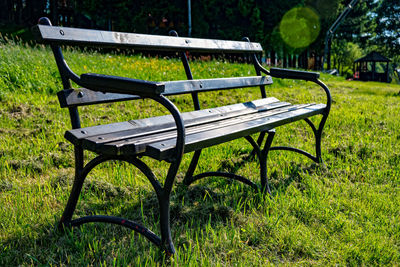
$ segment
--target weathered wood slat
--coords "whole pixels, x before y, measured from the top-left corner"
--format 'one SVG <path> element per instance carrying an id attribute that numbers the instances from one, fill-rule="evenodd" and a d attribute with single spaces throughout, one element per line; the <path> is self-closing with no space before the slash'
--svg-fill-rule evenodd
<path id="1" fill-rule="evenodd" d="M 262 118 L 264 118 L 286 113 L 290 111 L 295 110 L 306 107 L 311 105 L 299 105 L 297 106 L 287 106 L 263 112 L 251 114 L 247 114 L 240 116 L 235 116 L 225 120 L 216 121 L 212 121 L 208 123 L 202 124 L 197 124 L 190 127 L 186 127 L 186 135 L 196 134 L 201 132 L 205 132 L 214 131 L 218 129 L 233 126 L 239 127 L 240 124 L 247 121 L 253 121 Z M 134 147 L 135 153 L 145 152 L 138 149 L 143 148 L 147 145 L 152 143 L 161 142 L 165 140 L 174 139 L 176 138 L 176 130 L 170 130 L 170 131 L 151 134 L 144 136 L 140 136 L 132 138 L 120 139 L 118 141 L 105 143 L 105 148 L 110 146 L 116 150 L 112 153 L 130 153 L 131 145 L 135 146 Z M 238 128 L 239 131 L 245 131 L 247 128 Z M 128 148 L 124 151 L 123 147 Z"/>
<path id="2" fill-rule="evenodd" d="M 126 122 L 115 123 L 71 130 L 66 132 L 65 137 L 70 141 L 74 143 L 81 139 L 88 139 L 92 140 L 97 138 L 99 143 L 101 141 L 97 137 L 101 137 L 105 140 L 109 139 L 108 135 L 128 136 L 136 131 L 140 132 L 152 131 L 156 129 L 164 129 L 170 127 L 175 127 L 174 121 L 171 115 L 167 115 L 165 116 L 160 116 Z M 182 117 L 187 125 L 197 120 L 200 122 L 216 117 L 231 116 L 271 109 L 289 104 L 285 102 L 281 102 L 277 99 L 273 97 L 270 97 L 249 102 L 236 104 L 214 108 L 182 113 Z"/>
<path id="3" fill-rule="evenodd" d="M 165 82 L 165 90 L 163 95 L 171 95 L 188 93 L 209 91 L 216 90 L 229 89 L 259 86 L 272 84 L 272 79 L 268 76 L 251 76 L 249 77 L 237 77 L 229 78 L 207 79 L 192 80 L 178 81 L 173 81 Z"/>
<path id="4" fill-rule="evenodd" d="M 109 143 L 114 141 L 118 141 L 122 139 L 143 138 L 144 141 L 147 136 L 152 136 L 149 138 L 155 138 L 155 134 L 162 136 L 168 136 L 168 132 L 174 131 L 176 129 L 175 124 L 172 120 L 171 116 L 167 116 L 170 122 L 165 123 L 165 117 L 159 117 L 160 123 L 153 126 L 141 127 L 137 127 L 131 130 L 115 132 L 111 133 L 93 136 L 84 139 L 88 141 L 92 142 L 98 145 L 101 144 Z M 259 109 L 245 109 L 237 112 L 225 113 L 221 113 L 210 110 L 209 116 L 197 116 L 196 118 L 184 119 L 185 128 L 189 129 L 192 127 L 197 126 L 196 130 L 200 130 L 199 126 L 204 125 L 211 125 L 214 121 L 214 123 L 224 121 L 233 121 L 236 117 L 256 113 L 262 111 Z M 263 111 L 276 109 L 281 108 L 285 106 L 289 106 L 290 104 L 286 102 L 278 102 L 264 107 Z M 133 120 L 132 123 L 136 123 Z"/>
<path id="5" fill-rule="evenodd" d="M 199 147 L 208 147 L 219 144 L 262 131 L 266 131 L 285 124 L 303 119 L 314 115 L 321 114 L 324 110 L 326 106 L 325 104 L 319 104 L 317 105 L 309 106 L 279 114 L 272 116 L 265 117 L 254 120 L 247 121 L 237 124 L 202 132 L 191 134 L 186 136 L 185 147 L 185 153 L 199 149 Z M 150 144 L 146 146 L 146 155 L 160 160 L 167 159 L 174 152 L 175 142 L 175 138 Z"/>
<path id="6" fill-rule="evenodd" d="M 262 48 L 259 43 L 240 41 L 234 41 L 207 39 L 191 38 L 141 34 L 117 32 L 62 27 L 42 25 L 37 25 L 33 27 L 33 32 L 38 42 L 65 45 L 74 45 L 97 46 L 131 48 L 141 50 L 174 51 L 216 52 L 233 53 L 247 53 L 262 52 Z"/>
<path id="7" fill-rule="evenodd" d="M 185 152 L 189 152 L 195 149 L 211 146 L 264 130 L 267 130 L 294 121 L 318 114 L 321 114 L 326 106 L 323 104 L 289 105 L 284 105 L 268 110 L 261 109 L 257 112 L 249 113 L 236 114 L 221 120 L 214 120 L 210 116 L 208 122 L 204 123 L 197 119 L 193 119 L 193 124 L 188 123 L 186 127 L 186 141 Z M 94 151 L 100 151 L 107 154 L 144 154 L 160 160 L 167 159 L 173 151 L 175 144 L 176 132 L 174 127 L 167 128 L 162 131 L 162 127 L 158 127 L 156 120 L 166 116 L 151 118 L 144 120 L 152 120 L 144 123 L 142 127 L 132 129 L 110 132 L 103 135 L 94 135 L 84 138 L 88 133 L 80 135 L 82 143 L 87 149 Z M 79 135 L 78 130 L 73 130 L 75 134 Z M 173 124 L 171 121 L 167 123 Z"/>
<path id="8" fill-rule="evenodd" d="M 116 86 L 115 79 L 119 80 L 119 77 L 109 76 L 106 79 L 104 75 L 100 78 L 96 75 L 84 74 L 81 76 L 84 82 L 81 86 L 86 86 L 95 90 L 83 88 L 63 90 L 57 93 L 61 107 L 70 107 L 87 105 L 128 100 L 139 99 L 139 96 L 131 93 L 137 90 L 142 91 L 140 84 L 135 79 L 129 79 L 129 82 L 125 77 L 123 82 Z M 268 76 L 253 76 L 251 77 L 237 77 L 231 78 L 209 79 L 182 81 L 172 81 L 163 83 L 164 89 L 163 95 L 173 95 L 224 89 L 229 89 L 247 87 L 251 87 L 271 84 L 273 80 Z M 157 89 L 157 83 L 150 82 L 144 85 L 148 87 L 153 87 L 153 94 Z M 137 88 L 132 90 L 133 86 Z M 132 80 L 132 88 L 130 82 Z"/>
<path id="9" fill-rule="evenodd" d="M 271 78 L 267 76 L 236 77 L 230 78 L 205 79 L 193 80 L 174 81 L 162 82 L 154 82 L 115 76 L 96 74 L 89 73 L 81 75 L 81 83 L 80 85 L 92 90 L 113 93 L 131 94 L 135 95 L 140 94 L 144 96 L 158 94 L 171 95 L 218 90 L 239 88 L 246 87 L 251 87 L 271 84 L 272 82 Z"/>

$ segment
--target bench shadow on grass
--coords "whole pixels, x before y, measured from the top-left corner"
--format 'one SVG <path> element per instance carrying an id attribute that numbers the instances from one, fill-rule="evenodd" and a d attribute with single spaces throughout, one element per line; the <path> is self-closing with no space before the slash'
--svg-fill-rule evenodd
<path id="1" fill-rule="evenodd" d="M 97 223 L 86 224 L 80 229 L 75 228 L 71 231 L 62 232 L 56 228 L 57 221 L 51 224 L 39 224 L 33 227 L 31 231 L 39 233 L 37 238 L 21 237 L 10 238 L 3 243 L 4 248 L 10 248 L 8 257 L 3 257 L 0 261 L 1 265 L 30 264 L 54 264 L 67 263 L 71 260 L 78 259 L 87 264 L 95 262 L 99 263 L 109 258 L 112 251 L 121 247 L 128 252 L 124 257 L 129 258 L 134 258 L 140 255 L 143 256 L 143 251 L 148 251 L 153 246 L 152 253 L 154 261 L 163 261 L 164 257 L 160 252 L 154 252 L 158 249 L 144 238 L 137 239 L 138 234 L 133 235 L 135 240 L 131 242 L 131 230 L 116 225 Z M 254 198 L 257 193 L 250 187 L 243 187 L 240 191 L 233 194 L 225 194 L 220 190 L 220 186 L 237 182 L 219 178 L 216 183 L 214 178 L 207 178 L 188 187 L 178 183 L 174 188 L 171 199 L 171 219 L 173 239 L 177 248 L 182 248 L 187 242 L 184 232 L 188 229 L 204 229 L 205 225 L 209 224 L 213 227 L 217 225 L 224 224 L 233 219 L 238 225 L 246 221 L 231 207 L 227 206 L 226 203 L 236 203 L 238 198 L 244 200 Z M 133 195 L 128 189 L 92 179 L 85 181 L 84 192 L 88 197 L 86 201 L 80 200 L 77 210 L 78 216 L 97 214 L 106 214 L 111 210 L 118 210 L 113 216 L 123 217 L 138 222 L 158 234 L 159 230 L 158 217 L 158 202 L 154 191 L 141 190 L 141 197 L 144 201 L 137 200 L 132 203 Z M 275 172 L 270 173 L 271 192 L 284 191 L 294 182 L 301 183 L 303 171 L 315 172 L 319 165 L 314 164 L 303 166 L 305 165 L 290 163 L 290 167 L 285 179 L 280 178 L 281 173 Z M 247 150 L 234 153 L 235 159 L 229 159 L 222 161 L 217 171 L 222 171 L 236 173 L 246 163 L 255 160 Z M 102 254 L 87 256 L 91 253 L 89 248 L 91 243 L 96 238 L 105 243 L 112 243 L 109 248 L 105 247 Z M 69 176 L 62 173 L 51 182 L 51 186 L 60 186 L 68 190 L 72 182 Z M 117 243 L 122 240 L 123 244 L 115 245 L 112 240 Z M 213 179 L 212 184 L 206 179 Z M 239 209 L 246 209 L 245 205 Z M 41 251 L 47 251 L 44 255 Z"/>

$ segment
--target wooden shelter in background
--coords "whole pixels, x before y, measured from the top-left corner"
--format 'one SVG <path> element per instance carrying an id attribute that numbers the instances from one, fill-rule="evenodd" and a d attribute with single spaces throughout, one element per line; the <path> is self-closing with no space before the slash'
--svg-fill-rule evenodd
<path id="1" fill-rule="evenodd" d="M 354 61 L 353 70 L 354 68 L 354 79 L 359 80 L 368 81 L 390 82 L 389 71 L 389 63 L 391 60 L 385 57 L 377 52 L 373 51 L 365 56 Z M 377 63 L 386 63 L 386 66 L 384 68 L 384 72 L 377 72 Z"/>

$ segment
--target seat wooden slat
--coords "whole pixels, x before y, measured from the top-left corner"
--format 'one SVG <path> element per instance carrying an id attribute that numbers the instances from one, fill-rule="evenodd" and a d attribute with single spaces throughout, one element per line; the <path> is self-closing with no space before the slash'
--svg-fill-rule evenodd
<path id="1" fill-rule="evenodd" d="M 276 114 L 272 116 L 263 117 L 258 119 L 245 121 L 240 123 L 221 128 L 190 134 L 186 136 L 185 144 L 185 153 L 199 149 L 199 147 L 203 147 L 203 148 L 227 142 L 238 138 L 243 137 L 262 131 L 269 130 L 287 123 L 296 121 L 315 115 L 322 113 L 326 106 L 325 104 L 317 104 L 319 105 L 314 105 L 292 110 L 287 112 Z M 175 142 L 175 138 L 174 138 L 153 143 L 147 145 L 145 154 L 153 158 L 161 160 L 166 159 L 174 152 Z"/>
<path id="2" fill-rule="evenodd" d="M 190 38 L 142 34 L 94 30 L 75 28 L 40 25 L 36 25 L 32 30 L 37 41 L 44 43 L 67 45 L 76 45 L 113 47 L 124 48 L 131 48 L 141 50 L 172 51 L 214 52 L 235 53 L 258 53 L 262 52 L 262 48 L 259 43 L 240 41 L 233 41 L 209 39 Z"/>
<path id="3" fill-rule="evenodd" d="M 260 113 L 244 114 L 240 116 L 232 116 L 231 118 L 223 120 L 211 121 L 207 123 L 201 124 L 196 124 L 189 127 L 185 127 L 186 131 L 186 135 L 194 134 L 195 133 L 209 131 L 215 129 L 227 127 L 233 125 L 237 125 L 243 122 L 248 121 L 256 120 L 262 118 L 273 116 L 306 107 L 311 105 L 309 103 L 304 105 L 298 105 L 294 106 L 288 105 L 283 107 L 261 112 Z M 165 132 L 152 133 L 147 135 L 126 139 L 127 138 L 120 139 L 114 142 L 105 142 L 104 145 L 107 146 L 112 146 L 119 147 L 131 145 L 139 146 L 143 144 L 148 144 L 165 140 L 173 138 L 176 138 L 176 131 L 172 129 Z M 84 141 L 90 141 L 89 139 Z"/>
<path id="4" fill-rule="evenodd" d="M 248 135 L 263 130 L 267 130 L 289 122 L 299 120 L 313 115 L 320 114 L 325 108 L 325 104 L 306 104 L 304 105 L 282 105 L 281 107 L 270 110 L 262 110 L 258 112 L 233 116 L 229 118 L 221 120 L 212 120 L 207 123 L 197 123 L 191 126 L 186 126 L 186 144 L 185 151 L 189 152 L 198 147 L 205 147 L 217 144 Z M 98 140 L 98 136 L 82 139 L 82 144 L 88 149 L 95 151 L 100 150 L 104 153 L 109 154 L 138 154 L 143 153 L 157 159 L 162 160 L 168 158 L 175 145 L 176 132 L 174 127 L 162 131 L 158 131 L 153 130 L 133 137 L 123 135 L 127 133 L 133 133 L 129 131 L 121 132 L 119 136 L 113 139 L 112 133 Z M 143 128 L 136 133 L 144 130 Z M 195 140 L 198 136 L 198 141 Z"/>
<path id="5" fill-rule="evenodd" d="M 147 140 L 148 138 L 155 139 L 159 136 L 162 138 L 166 138 L 173 132 L 174 136 L 176 127 L 174 122 L 169 123 L 161 123 L 159 125 L 147 127 L 138 127 L 134 129 L 125 131 L 115 132 L 103 135 L 85 138 L 85 141 L 88 141 L 97 145 L 118 141 L 122 139 L 128 140 L 140 138 L 143 140 Z M 207 116 L 200 118 L 196 118 L 185 120 L 185 127 L 189 131 L 195 127 L 194 131 L 198 131 L 211 125 L 215 127 L 225 121 L 231 122 L 237 120 L 235 117 L 256 113 L 261 111 L 246 109 L 241 112 L 221 113 L 212 112 L 213 116 Z M 269 106 L 268 110 L 272 110 L 291 105 L 286 102 L 278 102 Z M 163 117 L 159 117 L 161 122 L 165 119 Z M 169 115 L 168 119 L 172 119 Z M 267 110 L 266 107 L 263 111 Z M 200 126 L 204 125 L 204 127 Z"/>
<path id="6" fill-rule="evenodd" d="M 71 142 L 76 143 L 81 139 L 86 139 L 99 144 L 114 140 L 109 136 L 114 136 L 118 138 L 123 138 L 128 136 L 143 133 L 141 132 L 147 133 L 151 131 L 163 131 L 171 126 L 175 130 L 175 123 L 171 115 L 167 115 L 165 116 L 154 117 L 138 120 L 134 120 L 127 122 L 114 123 L 71 130 L 66 132 L 65 137 Z M 277 99 L 273 97 L 270 97 L 249 102 L 225 106 L 214 108 L 182 113 L 183 118 L 186 126 L 197 122 L 198 123 L 213 119 L 213 120 L 224 119 L 232 116 L 276 108 L 285 105 L 290 105 L 286 102 L 281 102 Z"/>

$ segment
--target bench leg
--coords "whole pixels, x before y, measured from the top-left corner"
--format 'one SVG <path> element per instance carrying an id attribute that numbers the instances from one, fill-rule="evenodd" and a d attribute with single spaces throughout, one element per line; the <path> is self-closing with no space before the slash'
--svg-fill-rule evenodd
<path id="1" fill-rule="evenodd" d="M 170 194 L 176 173 L 179 166 L 179 162 L 171 164 L 164 186 L 162 187 L 149 167 L 143 162 L 136 158 L 129 158 L 118 156 L 99 156 L 90 161 L 87 165 L 82 168 L 83 162 L 83 152 L 78 148 L 76 155 L 77 165 L 76 175 L 69 199 L 64 211 L 63 215 L 59 223 L 59 228 L 72 227 L 79 226 L 86 223 L 93 222 L 111 223 L 123 226 L 135 231 L 145 236 L 150 241 L 164 250 L 168 256 L 174 254 L 175 250 L 171 236 L 170 225 Z M 150 230 L 135 222 L 127 219 L 113 216 L 95 215 L 86 216 L 72 220 L 72 217 L 76 207 L 85 179 L 92 169 L 101 163 L 111 160 L 118 160 L 127 162 L 132 164 L 140 170 L 148 179 L 151 183 L 155 191 L 158 198 L 160 215 L 160 225 L 161 239 Z"/>
<path id="2" fill-rule="evenodd" d="M 264 140 L 266 132 L 264 131 L 260 133 L 257 139 L 257 144 L 260 148 Z M 250 154 L 249 158 L 252 159 L 255 157 L 257 152 L 255 148 L 254 147 Z"/>
<path id="3" fill-rule="evenodd" d="M 201 153 L 202 150 L 196 150 L 194 153 L 188 169 L 185 175 L 183 182 L 186 185 L 190 185 L 193 181 L 193 175 L 196 169 Z"/>
<path id="4" fill-rule="evenodd" d="M 324 167 L 325 165 L 322 159 L 321 147 L 322 135 L 323 129 L 328 116 L 328 114 L 323 114 L 323 116 L 319 124 L 318 129 L 316 128 L 314 124 L 309 118 L 305 118 L 304 120 L 311 128 L 313 132 L 315 139 L 315 156 L 310 153 L 301 149 L 295 148 L 296 147 L 282 146 L 278 146 L 270 147 L 269 151 L 270 150 L 283 150 L 295 152 L 303 155 L 314 161 L 315 163 L 322 164 Z"/>
<path id="5" fill-rule="evenodd" d="M 327 119 L 329 113 L 325 113 L 322 118 L 319 124 L 318 129 L 314 129 L 316 128 L 312 126 L 315 137 L 316 145 L 316 154 L 317 162 L 325 166 L 325 165 L 322 159 L 321 147 L 322 135 L 323 129 Z M 309 123 L 311 127 L 312 121 L 311 124 Z"/>
<path id="6" fill-rule="evenodd" d="M 275 134 L 275 129 L 267 131 L 268 136 L 265 144 L 263 149 L 260 152 L 259 158 L 260 162 L 260 172 L 261 186 L 262 192 L 267 192 L 271 195 L 271 192 L 268 181 L 267 172 L 267 162 L 268 154 L 270 150 Z"/>
<path id="7" fill-rule="evenodd" d="M 168 109 L 173 116 L 177 127 L 177 139 L 175 153 L 166 161 L 171 163 L 168 170 L 168 173 L 163 186 L 159 182 L 154 174 L 151 170 L 145 163 L 134 156 L 117 156 L 99 155 L 84 165 L 84 159 L 83 148 L 79 146 L 75 146 L 75 178 L 68 202 L 59 223 L 60 228 L 76 226 L 91 222 L 99 222 L 117 224 L 131 229 L 141 234 L 156 245 L 164 249 L 168 256 L 175 254 L 175 250 L 171 236 L 170 225 L 170 196 L 175 178 L 179 168 L 182 159 L 185 143 L 185 130 L 183 120 L 178 110 L 173 103 L 163 96 L 154 96 L 153 99 L 161 104 Z M 145 175 L 152 185 L 158 198 L 160 214 L 160 226 L 161 238 L 148 229 L 135 222 L 126 219 L 113 216 L 94 215 L 86 216 L 72 220 L 72 216 L 75 210 L 83 185 L 85 179 L 92 169 L 101 163 L 111 160 L 115 160 L 128 162 L 136 167 Z"/>
<path id="8" fill-rule="evenodd" d="M 161 242 L 163 247 L 168 257 L 174 254 L 175 250 L 171 235 L 170 224 L 170 198 L 169 193 L 167 194 L 163 194 L 160 199 L 159 197 L 160 217 Z"/>
<path id="9" fill-rule="evenodd" d="M 84 159 L 83 150 L 81 147 L 75 146 L 75 177 L 72 189 L 66 206 L 58 226 L 60 230 L 67 226 L 68 227 L 70 223 L 79 198 L 80 193 L 85 179 L 81 174 L 83 169 L 84 163 Z"/>
<path id="10" fill-rule="evenodd" d="M 261 132 L 259 137 L 256 142 L 249 136 L 245 137 L 251 144 L 254 148 L 251 153 L 257 154 L 260 161 L 260 166 L 261 188 L 263 192 L 267 191 L 270 195 L 271 193 L 268 182 L 267 175 L 267 165 L 266 163 L 267 159 L 275 133 L 275 129 L 273 129 L 265 132 Z M 239 175 L 233 173 L 217 172 L 206 172 L 193 176 L 195 170 L 198 163 L 201 152 L 201 150 L 195 151 L 193 156 L 189 167 L 187 171 L 183 182 L 185 185 L 189 185 L 194 182 L 200 179 L 213 176 L 222 177 L 238 181 L 243 183 L 252 187 L 256 190 L 259 190 L 259 187 L 254 183 L 248 179 Z M 265 134 L 268 134 L 266 142 L 263 149 L 261 151 L 260 146 L 262 145 Z"/>
<path id="11" fill-rule="evenodd" d="M 203 178 L 210 177 L 214 177 L 212 176 L 219 177 L 227 178 L 229 179 L 238 181 L 250 186 L 257 190 L 259 189 L 258 186 L 248 179 L 242 176 L 233 173 L 229 173 L 217 171 L 211 172 L 206 172 L 195 175 L 193 175 L 198 163 L 201 152 L 201 150 L 196 150 L 198 151 L 195 151 L 193 156 L 189 167 L 186 173 L 184 178 L 183 183 L 188 186 L 194 182 Z"/>
<path id="12" fill-rule="evenodd" d="M 314 159 L 315 162 L 317 163 L 321 163 L 323 164 L 321 149 L 322 130 L 324 125 L 325 119 L 326 121 L 325 116 L 324 116 L 321 121 L 320 124 L 318 131 L 312 121 L 308 118 L 304 119 L 306 122 L 311 128 L 314 134 L 315 140 L 315 149 L 316 155 Z"/>

